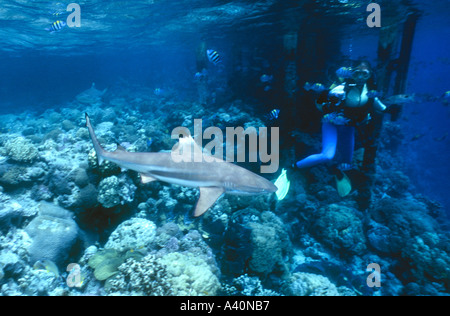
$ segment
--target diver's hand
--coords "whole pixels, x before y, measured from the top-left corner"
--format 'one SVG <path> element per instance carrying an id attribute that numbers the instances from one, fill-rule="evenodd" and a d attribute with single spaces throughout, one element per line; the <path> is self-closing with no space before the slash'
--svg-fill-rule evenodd
<path id="1" fill-rule="evenodd" d="M 381 101 L 378 97 L 375 97 L 374 100 L 374 107 L 377 111 L 381 112 L 385 112 L 387 108 L 387 106 L 382 102 Z"/>
<path id="2" fill-rule="evenodd" d="M 390 114 L 391 118 L 391 121 L 394 122 L 398 120 L 402 111 L 402 106 L 398 104 L 392 104 L 386 108 L 384 112 Z"/>

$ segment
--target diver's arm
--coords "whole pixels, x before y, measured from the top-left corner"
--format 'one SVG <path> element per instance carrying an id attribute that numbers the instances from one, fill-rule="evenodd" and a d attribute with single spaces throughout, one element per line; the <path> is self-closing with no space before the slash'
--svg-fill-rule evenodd
<path id="1" fill-rule="evenodd" d="M 333 106 L 336 106 L 340 104 L 345 98 L 345 85 L 341 85 L 337 86 L 330 90 L 323 91 L 316 101 L 316 106 L 321 112 L 325 112 L 324 111 L 323 107 L 327 105 L 328 109 Z"/>
<path id="2" fill-rule="evenodd" d="M 374 106 L 375 110 L 376 110 L 380 112 L 384 112 L 387 108 L 387 106 L 380 101 L 378 97 L 375 97 L 374 100 Z"/>
<path id="3" fill-rule="evenodd" d="M 322 91 L 319 95 L 317 99 L 315 100 L 315 104 L 318 110 L 322 112 L 323 112 L 323 108 L 328 102 L 328 96 L 329 90 L 325 90 L 327 91 Z"/>

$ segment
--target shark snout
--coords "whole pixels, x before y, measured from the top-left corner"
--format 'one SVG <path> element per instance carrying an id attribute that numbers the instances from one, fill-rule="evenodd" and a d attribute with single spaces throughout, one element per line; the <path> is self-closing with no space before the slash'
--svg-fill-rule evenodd
<path id="1" fill-rule="evenodd" d="M 259 177 L 255 182 L 253 185 L 254 188 L 257 194 L 267 194 L 276 192 L 278 189 L 272 182 L 260 176 Z"/>
<path id="2" fill-rule="evenodd" d="M 266 179 L 267 183 L 264 189 L 264 191 L 267 193 L 273 193 L 277 191 L 278 189 L 273 183 L 267 180 Z"/>

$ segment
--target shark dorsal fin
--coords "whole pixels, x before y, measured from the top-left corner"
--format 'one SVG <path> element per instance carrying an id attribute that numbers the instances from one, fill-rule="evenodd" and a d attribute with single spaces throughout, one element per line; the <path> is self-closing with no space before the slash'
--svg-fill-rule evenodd
<path id="1" fill-rule="evenodd" d="M 115 151 L 126 151 L 126 149 L 121 145 L 117 143 L 117 147 Z"/>
<path id="2" fill-rule="evenodd" d="M 173 147 L 173 150 L 178 151 L 181 149 L 183 152 L 183 154 L 194 152 L 198 152 L 201 153 L 202 151 L 202 147 L 196 143 L 193 137 L 189 135 L 188 137 L 179 138 L 179 140 L 177 144 Z"/>
<path id="3" fill-rule="evenodd" d="M 195 208 L 194 212 L 194 216 L 196 217 L 200 216 L 208 210 L 217 200 L 224 192 L 224 189 L 220 187 L 200 187 L 200 196 Z"/>

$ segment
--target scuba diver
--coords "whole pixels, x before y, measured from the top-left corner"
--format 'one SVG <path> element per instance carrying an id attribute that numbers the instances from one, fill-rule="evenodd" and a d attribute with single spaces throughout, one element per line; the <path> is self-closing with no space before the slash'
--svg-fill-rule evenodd
<path id="1" fill-rule="evenodd" d="M 352 169 L 352 161 L 355 142 L 355 131 L 367 131 L 363 133 L 367 135 L 369 139 L 363 140 L 365 149 L 363 165 L 363 169 L 374 172 L 375 155 L 377 147 L 377 140 L 381 127 L 381 120 L 382 114 L 388 108 L 381 102 L 377 96 L 373 72 L 368 62 L 362 61 L 354 68 L 341 67 L 336 73 L 342 82 L 328 90 L 320 84 L 310 85 L 310 89 L 320 93 L 316 101 L 317 108 L 323 113 L 322 122 L 322 149 L 321 153 L 311 155 L 295 163 L 296 168 L 305 168 L 328 162 L 336 162 L 333 167 L 333 172 L 335 176 L 337 191 L 341 197 L 348 195 L 352 188 L 350 180 L 344 172 Z M 362 204 L 367 208 L 371 194 L 367 192 L 367 184 L 363 194 L 365 200 Z"/>

